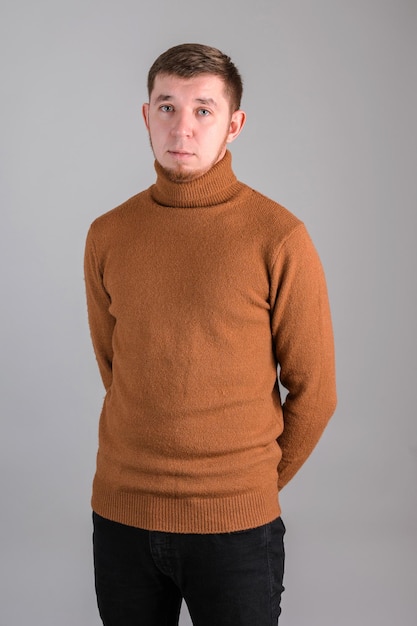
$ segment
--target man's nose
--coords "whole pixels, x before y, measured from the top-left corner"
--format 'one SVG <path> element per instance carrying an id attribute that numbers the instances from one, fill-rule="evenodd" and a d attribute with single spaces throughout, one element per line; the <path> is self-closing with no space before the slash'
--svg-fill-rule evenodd
<path id="1" fill-rule="evenodd" d="M 185 112 L 177 112 L 171 131 L 173 135 L 178 136 L 190 136 L 192 133 L 192 119 L 190 119 L 190 115 Z"/>

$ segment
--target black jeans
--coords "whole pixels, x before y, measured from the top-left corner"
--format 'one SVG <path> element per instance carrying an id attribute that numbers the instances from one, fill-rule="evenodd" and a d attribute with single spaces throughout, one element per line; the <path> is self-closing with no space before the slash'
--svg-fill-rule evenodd
<path id="1" fill-rule="evenodd" d="M 99 610 L 104 626 L 177 626 L 182 599 L 186 601 L 194 626 L 277 626 L 279 617 L 284 565 L 284 525 L 280 517 L 266 525 L 250 530 L 210 535 L 182 534 L 148 531 L 113 522 L 93 513 L 94 532 L 93 537 L 96 591 Z"/>

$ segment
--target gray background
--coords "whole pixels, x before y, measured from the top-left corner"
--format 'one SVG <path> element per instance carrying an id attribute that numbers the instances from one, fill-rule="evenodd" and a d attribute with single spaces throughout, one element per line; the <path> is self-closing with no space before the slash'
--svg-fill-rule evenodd
<path id="1" fill-rule="evenodd" d="M 1 260 L 0 495 L 0 626 L 98 626 L 91 561 L 90 487 L 94 469 L 98 416 L 103 394 L 88 334 L 82 271 L 83 244 L 89 224 L 96 217 L 154 182 L 153 160 L 140 116 L 147 70 L 155 57 L 169 46 L 189 40 L 215 45 L 231 55 L 244 75 L 247 126 L 232 148 L 237 177 L 281 202 L 305 221 L 320 253 L 327 274 L 337 346 L 339 407 L 315 453 L 281 496 L 287 531 L 287 569 L 281 626 L 414 626 L 416 613 L 417 547 L 416 307 L 417 109 L 417 4 L 415 0 L 261 0 L 247 6 L 240 1 L 212 0 L 206 4 L 183 0 L 141 3 L 137 0 L 2 0 L 0 7 L 1 109 Z M 185 608 L 181 624 L 190 624 Z"/>

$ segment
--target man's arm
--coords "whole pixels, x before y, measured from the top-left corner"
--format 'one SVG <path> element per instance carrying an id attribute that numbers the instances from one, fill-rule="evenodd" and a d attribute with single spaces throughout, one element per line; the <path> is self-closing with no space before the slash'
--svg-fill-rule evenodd
<path id="1" fill-rule="evenodd" d="M 89 325 L 94 349 L 100 373 L 106 390 L 111 386 L 112 380 L 112 363 L 113 357 L 112 338 L 115 322 L 115 318 L 110 314 L 109 309 L 111 302 L 109 294 L 105 290 L 103 283 L 102 269 L 98 261 L 93 238 L 92 228 L 90 228 L 87 238 L 85 250 L 84 269 L 87 303 Z"/>
<path id="2" fill-rule="evenodd" d="M 335 366 L 333 336 L 326 284 L 321 262 L 305 227 L 301 224 L 291 234 L 281 247 L 274 264 L 271 288 L 271 324 L 276 357 L 279 365 L 280 381 L 288 392 L 283 404 L 284 430 L 278 441 L 282 452 L 282 458 L 278 468 L 279 476 L 279 489 L 283 488 L 302 466 L 316 445 L 336 406 Z"/>

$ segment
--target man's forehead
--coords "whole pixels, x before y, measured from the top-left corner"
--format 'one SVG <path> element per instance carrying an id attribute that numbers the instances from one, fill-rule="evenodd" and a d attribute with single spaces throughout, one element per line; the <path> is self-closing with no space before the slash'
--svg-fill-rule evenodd
<path id="1" fill-rule="evenodd" d="M 168 100 L 179 99 L 185 97 L 189 97 L 202 104 L 211 105 L 217 105 L 219 101 L 222 97 L 226 99 L 225 86 L 223 80 L 215 74 L 200 74 L 194 77 L 187 78 L 175 75 L 162 74 L 158 74 L 155 79 L 151 97 L 152 102 L 157 103 Z"/>

